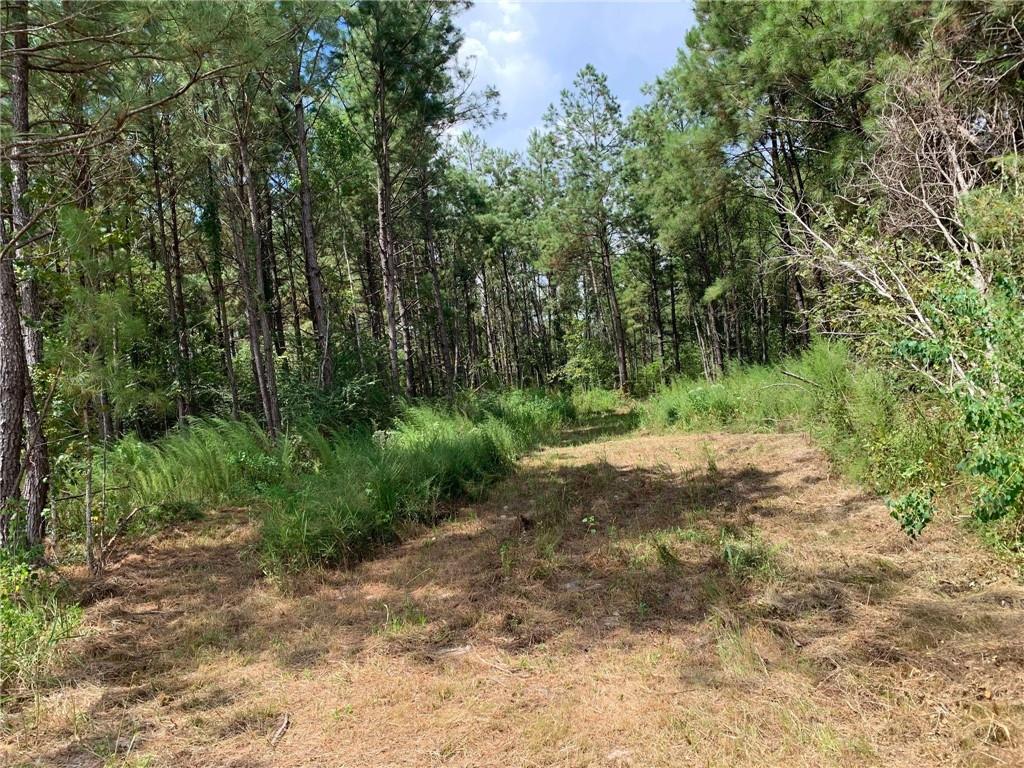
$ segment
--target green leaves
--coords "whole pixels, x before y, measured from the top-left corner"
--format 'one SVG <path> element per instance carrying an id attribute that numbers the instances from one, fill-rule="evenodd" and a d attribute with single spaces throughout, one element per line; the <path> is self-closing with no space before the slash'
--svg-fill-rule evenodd
<path id="1" fill-rule="evenodd" d="M 887 501 L 891 516 L 898 522 L 905 533 L 912 539 L 917 539 L 934 516 L 934 508 L 931 494 L 923 491 L 912 491 L 895 499 L 891 499 Z"/>

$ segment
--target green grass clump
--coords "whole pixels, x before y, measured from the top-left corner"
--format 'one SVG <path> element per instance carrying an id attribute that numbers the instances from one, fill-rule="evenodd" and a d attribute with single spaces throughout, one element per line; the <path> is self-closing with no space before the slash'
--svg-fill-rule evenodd
<path id="1" fill-rule="evenodd" d="M 750 531 L 739 534 L 724 529 L 720 532 L 719 545 L 719 556 L 733 576 L 742 579 L 760 578 L 769 579 L 777 576 L 780 572 L 776 557 L 776 550 L 764 541 L 756 532 Z"/>
<path id="2" fill-rule="evenodd" d="M 349 562 L 362 556 L 369 547 L 393 537 L 396 526 L 404 521 L 435 519 L 440 502 L 470 496 L 509 471 L 520 454 L 552 436 L 572 414 L 566 399 L 528 392 L 510 392 L 462 402 L 450 410 L 421 406 L 407 408 L 391 429 L 371 435 L 341 435 L 319 442 L 317 469 L 270 492 L 261 535 L 261 555 L 266 571 L 280 572 L 327 564 Z"/>
<path id="3" fill-rule="evenodd" d="M 31 567 L 27 560 L 21 559 L 6 551 L 0 551 L 0 705 L 8 690 L 28 685 L 44 670 L 54 654 L 58 642 L 71 634 L 79 623 L 81 612 L 78 607 L 61 600 L 57 590 L 44 579 L 44 575 Z"/>
<path id="4" fill-rule="evenodd" d="M 575 409 L 580 417 L 606 414 L 615 412 L 627 406 L 627 401 L 621 391 L 610 389 L 581 389 L 573 391 L 571 399 Z"/>
<path id="5" fill-rule="evenodd" d="M 61 506 L 58 523 L 63 541 L 76 546 L 83 540 L 86 488 L 91 483 L 93 525 L 97 544 L 117 534 L 135 534 L 181 520 L 194 519 L 201 509 L 221 504 L 242 503 L 252 499 L 300 469 L 303 445 L 294 434 L 276 442 L 270 440 L 255 421 L 248 418 L 237 421 L 216 419 L 193 422 L 150 444 L 130 435 L 104 450 L 101 445 L 93 448 L 89 457 L 63 469 L 62 485 L 73 502 Z M 131 519 L 129 530 L 123 530 L 122 522 Z"/>

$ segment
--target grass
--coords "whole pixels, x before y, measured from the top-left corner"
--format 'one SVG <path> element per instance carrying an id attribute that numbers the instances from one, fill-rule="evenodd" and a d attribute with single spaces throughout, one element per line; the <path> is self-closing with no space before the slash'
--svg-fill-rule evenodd
<path id="1" fill-rule="evenodd" d="M 572 392 L 571 402 L 580 417 L 613 413 L 628 407 L 630 403 L 620 390 L 606 389 L 582 389 Z"/>
<path id="2" fill-rule="evenodd" d="M 9 687 L 16 689 L 30 684 L 48 665 L 55 653 L 59 642 L 72 634 L 79 623 L 81 612 L 76 606 L 70 606 L 61 600 L 57 589 L 45 579 L 44 574 L 31 568 L 28 562 L 17 558 L 7 552 L 0 552 L 0 706 Z"/>
<path id="3" fill-rule="evenodd" d="M 719 556 L 731 574 L 738 579 L 751 579 L 755 578 L 770 579 L 779 575 L 780 571 L 776 556 L 776 549 L 768 544 L 754 531 L 747 531 L 739 534 L 723 528 L 720 533 L 719 542 Z"/>
<path id="4" fill-rule="evenodd" d="M 699 437 L 637 436 L 534 454 L 474 512 L 429 530 L 406 533 L 407 545 L 382 551 L 373 563 L 349 573 L 325 570 L 284 589 L 272 589 L 245 559 L 252 533 L 238 515 L 210 515 L 203 525 L 163 534 L 155 557 L 132 557 L 119 564 L 117 582 L 130 586 L 89 611 L 89 636 L 77 645 L 61 684 L 24 703 L 0 730 L 0 763 L 100 762 L 122 738 L 117 759 L 201 752 L 208 763 L 436 764 L 444 753 L 465 764 L 549 765 L 563 764 L 848 766 L 966 764 L 992 754 L 1008 765 L 1020 764 L 1022 712 L 1007 703 L 1008 647 L 1021 620 L 1021 588 L 1007 581 L 972 583 L 991 558 L 968 537 L 951 532 L 938 547 L 893 548 L 892 528 L 859 523 L 886 512 L 851 485 L 826 477 L 828 465 L 798 436 L 725 435 L 714 437 L 719 483 L 755 466 L 771 483 L 737 486 L 738 496 L 721 497 L 716 486 L 697 484 L 707 459 Z M 750 529 L 778 548 L 784 578 L 762 579 L 755 562 L 731 573 L 721 549 L 725 525 L 728 546 L 746 550 Z M 303 439 L 294 451 L 297 472 L 334 472 Z M 489 414 L 445 411 L 462 430 L 486 423 Z M 827 536 L 838 509 L 850 512 L 849 536 Z M 396 443 L 397 424 L 388 432 L 363 438 L 382 449 Z M 940 730 L 923 700 L 949 703 Z M 276 748 L 267 742 L 286 712 L 292 724 Z M 991 686 L 995 698 L 978 700 L 976 684 Z M 324 451 L 338 446 L 340 438 L 327 435 Z M 766 514 L 748 520 L 754 501 Z M 130 756 L 122 747 L 139 734 Z M 523 527 L 518 510 L 535 522 Z"/>
<path id="5" fill-rule="evenodd" d="M 397 527 L 408 521 L 433 521 L 441 512 L 444 501 L 476 497 L 496 479 L 509 472 L 517 458 L 575 418 L 575 408 L 569 397 L 525 390 L 461 398 L 449 407 L 407 406 L 387 430 L 372 432 L 355 428 L 327 435 L 313 425 L 296 428 L 273 442 L 253 419 L 197 421 L 150 444 L 129 436 L 73 466 L 61 467 L 65 500 L 55 521 L 64 553 L 81 553 L 85 537 L 86 495 L 92 498 L 88 509 L 94 532 L 94 551 L 101 563 L 109 543 L 201 517 L 204 510 L 220 505 L 248 506 L 259 516 L 260 534 L 257 555 L 265 572 L 276 575 L 313 567 L 352 563 L 374 546 L 394 538 Z M 24 688 L 45 669 L 59 640 L 69 635 L 77 624 L 81 609 L 65 600 L 28 563 L 0 556 L 0 616 L 0 696 L 6 687 Z"/>
<path id="6" fill-rule="evenodd" d="M 882 373 L 855 363 L 844 346 L 818 342 L 801 356 L 776 366 L 741 367 L 730 371 L 717 381 L 679 380 L 664 388 L 644 404 L 642 421 L 648 428 L 692 431 L 783 432 L 802 430 L 810 432 L 840 468 L 853 478 L 887 494 L 924 486 L 942 485 L 957 476 L 956 467 L 963 453 L 964 433 L 949 404 L 909 392 L 899 392 Z"/>
<path id="7" fill-rule="evenodd" d="M 260 555 L 264 569 L 271 573 L 353 561 L 364 555 L 369 548 L 392 537 L 401 522 L 432 520 L 445 500 L 476 497 L 493 480 L 507 473 L 520 455 L 549 437 L 576 415 L 570 398 L 529 391 L 513 391 L 458 399 L 451 407 L 407 406 L 387 430 L 373 432 L 356 429 L 326 435 L 313 426 L 294 428 L 278 442 L 270 441 L 255 421 L 208 420 L 195 423 L 151 444 L 128 437 L 92 460 L 93 523 L 98 543 L 110 540 L 130 520 L 130 534 L 195 517 L 201 509 L 224 504 L 248 505 L 262 513 Z M 65 509 L 61 526 L 65 539 L 79 543 L 83 537 L 85 466 L 71 476 L 69 495 L 79 497 L 78 503 Z"/>

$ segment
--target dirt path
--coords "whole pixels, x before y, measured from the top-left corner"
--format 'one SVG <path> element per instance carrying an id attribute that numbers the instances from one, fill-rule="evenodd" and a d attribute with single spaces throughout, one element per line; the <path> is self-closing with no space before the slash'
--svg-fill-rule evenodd
<path id="1" fill-rule="evenodd" d="M 92 766 L 374 766 L 887 766 L 1024 765 L 1024 592 L 965 532 L 938 523 L 914 546 L 897 532 L 883 505 L 833 476 L 821 455 L 798 435 L 706 435 L 629 437 L 544 449 L 480 503 L 465 507 L 454 521 L 408 534 L 404 542 L 349 572 L 319 573 L 283 590 L 263 579 L 246 553 L 254 532 L 243 513 L 217 512 L 200 525 L 142 547 L 112 572 L 87 609 L 88 634 L 79 643 L 60 684 L 4 723 L 0 764 Z"/>

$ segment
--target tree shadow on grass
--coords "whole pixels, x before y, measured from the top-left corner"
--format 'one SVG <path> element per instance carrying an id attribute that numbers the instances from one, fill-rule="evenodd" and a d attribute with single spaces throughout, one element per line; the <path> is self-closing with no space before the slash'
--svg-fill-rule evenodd
<path id="1" fill-rule="evenodd" d="M 628 411 L 593 414 L 579 417 L 571 427 L 562 431 L 554 444 L 560 446 L 575 446 L 625 435 L 635 430 L 640 424 L 640 412 L 634 409 Z"/>
<path id="2" fill-rule="evenodd" d="M 583 654 L 601 646 L 624 647 L 651 637 L 693 638 L 693 654 L 679 669 L 681 679 L 720 686 L 714 652 L 745 659 L 730 646 L 769 636 L 784 655 L 807 662 L 800 669 L 823 680 L 839 665 L 908 666 L 949 677 L 960 661 L 955 653 L 935 654 L 945 642 L 970 635 L 992 645 L 1006 624 L 965 615 L 963 601 L 914 587 L 916 562 L 881 556 L 889 542 L 881 532 L 866 534 L 847 547 L 810 535 L 831 526 L 843 530 L 862 524 L 865 514 L 885 513 L 871 497 L 853 493 L 812 495 L 807 480 L 817 469 L 776 461 L 759 468 L 727 452 L 717 464 L 697 459 L 691 466 L 624 466 L 591 456 L 575 463 L 530 462 L 478 504 L 433 527 L 419 529 L 354 568 L 301 575 L 280 586 L 267 585 L 248 551 L 256 533 L 235 515 L 223 535 L 183 536 L 141 548 L 111 573 L 90 614 L 101 630 L 82 642 L 62 684 L 104 688 L 87 713 L 102 743 L 135 707 L 159 701 L 160 710 L 190 719 L 190 741 L 264 743 L 263 721 L 236 705 L 252 693 L 222 681 L 198 683 L 189 675 L 217 660 L 269 663 L 283 675 L 323 674 L 370 654 L 398 655 L 426 668 L 446 664 L 466 647 L 514 659 L 538 653 Z M 572 446 L 632 428 L 622 414 L 597 420 L 566 440 Z M 754 546 L 760 529 L 793 533 L 741 558 L 725 546 Z M 61 765 L 97 746 L 85 741 L 43 758 Z M 1007 639 L 999 652 L 1010 666 L 1024 664 Z M 771 654 L 755 644 L 750 651 L 766 669 Z M 255 723 L 225 731 L 225 723 Z M 146 721 L 136 724 L 145 744 Z"/>

